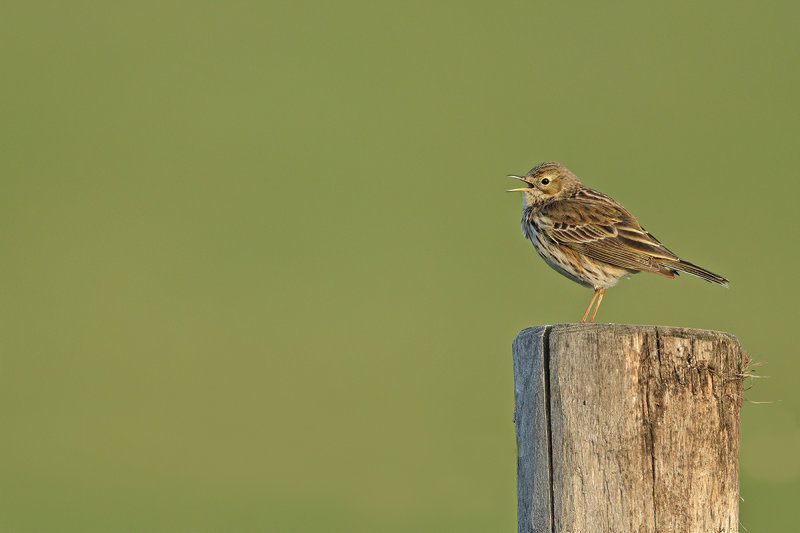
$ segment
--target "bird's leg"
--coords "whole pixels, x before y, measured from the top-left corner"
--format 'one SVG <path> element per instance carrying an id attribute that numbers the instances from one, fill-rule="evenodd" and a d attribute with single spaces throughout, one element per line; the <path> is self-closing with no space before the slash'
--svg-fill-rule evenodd
<path id="1" fill-rule="evenodd" d="M 593 323 L 595 316 L 603 298 L 606 289 L 602 288 L 604 289 L 600 289 L 599 296 L 597 303 L 589 323 Z"/>
<path id="2" fill-rule="evenodd" d="M 587 317 L 597 297 L 600 290 L 601 289 L 595 289 L 594 294 L 591 300 L 589 305 L 586 310 L 580 322 L 581 323 L 585 323 Z"/>

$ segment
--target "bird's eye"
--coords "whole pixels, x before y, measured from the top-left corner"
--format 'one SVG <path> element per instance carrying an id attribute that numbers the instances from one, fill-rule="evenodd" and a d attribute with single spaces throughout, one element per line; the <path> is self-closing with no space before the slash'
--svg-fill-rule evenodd
<path id="1" fill-rule="evenodd" d="M 541 184 L 544 185 L 545 185 L 549 184 L 550 180 L 548 178 L 544 178 L 541 180 Z"/>

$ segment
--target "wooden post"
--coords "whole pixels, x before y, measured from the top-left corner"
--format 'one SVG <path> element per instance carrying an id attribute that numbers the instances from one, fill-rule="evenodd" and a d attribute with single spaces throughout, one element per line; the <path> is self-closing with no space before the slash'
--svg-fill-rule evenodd
<path id="1" fill-rule="evenodd" d="M 747 358 L 734 336 L 720 332 L 666 327 L 601 324 L 566 324 L 531 328 L 521 331 L 513 343 L 515 398 L 515 420 L 518 451 L 518 531 L 544 533 L 738 533 L 738 439 L 743 377 Z"/>

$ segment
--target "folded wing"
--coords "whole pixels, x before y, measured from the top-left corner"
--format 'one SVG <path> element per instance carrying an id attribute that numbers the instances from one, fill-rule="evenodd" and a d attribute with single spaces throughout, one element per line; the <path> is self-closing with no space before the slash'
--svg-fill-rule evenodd
<path id="1" fill-rule="evenodd" d="M 640 226 L 634 217 L 614 200 L 596 191 L 583 188 L 575 197 L 557 201 L 543 207 L 538 222 L 541 230 L 552 240 L 592 258 L 619 267 L 635 271 L 647 271 L 667 277 L 674 278 L 674 269 L 664 266 L 661 261 L 670 263 L 681 260 Z"/>

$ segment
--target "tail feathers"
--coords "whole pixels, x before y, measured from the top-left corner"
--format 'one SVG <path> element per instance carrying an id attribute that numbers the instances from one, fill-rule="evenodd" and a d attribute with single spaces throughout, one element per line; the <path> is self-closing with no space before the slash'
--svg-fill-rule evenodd
<path id="1" fill-rule="evenodd" d="M 699 277 L 707 281 L 719 284 L 725 287 L 728 287 L 728 280 L 725 278 L 686 261 L 680 260 L 661 260 L 659 263 L 669 269 L 684 272 Z"/>

